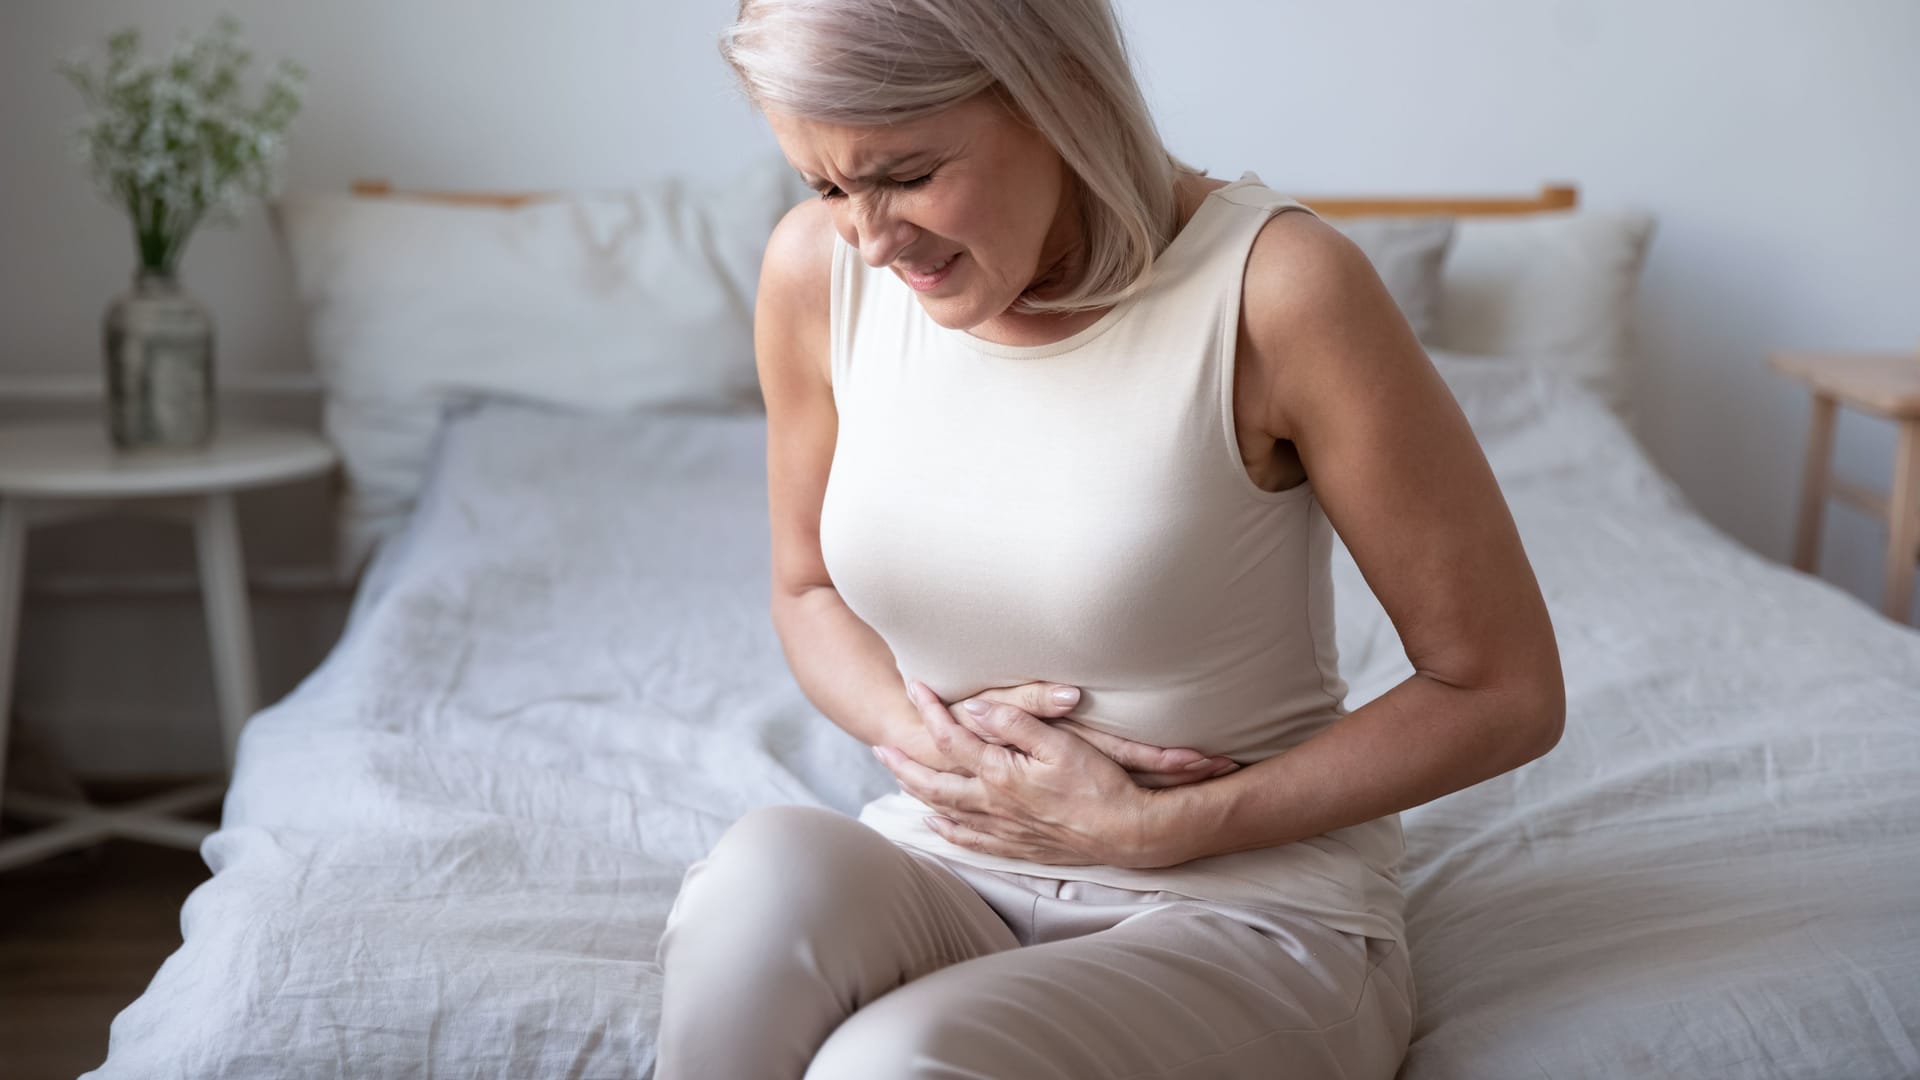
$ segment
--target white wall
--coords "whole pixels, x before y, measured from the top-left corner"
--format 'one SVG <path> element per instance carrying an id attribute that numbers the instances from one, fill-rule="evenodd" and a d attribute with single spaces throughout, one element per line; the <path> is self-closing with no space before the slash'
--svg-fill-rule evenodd
<path id="1" fill-rule="evenodd" d="M 1766 556 L 1786 557 L 1807 418 L 1804 395 L 1764 371 L 1767 352 L 1787 348 L 1910 348 L 1920 341 L 1914 247 L 1920 231 L 1920 6 L 1905 0 L 1479 0 L 1354 4 L 1266 0 L 1119 0 L 1140 70 L 1171 147 L 1219 177 L 1254 169 L 1272 186 L 1303 192 L 1526 192 L 1545 180 L 1577 181 L 1588 206 L 1644 206 L 1660 220 L 1642 296 L 1642 363 L 1634 378 L 1648 447 L 1711 521 Z M 403 186 L 534 188 L 619 184 L 672 172 L 721 176 L 773 145 L 763 125 L 734 94 L 713 45 L 734 0 L 537 3 L 353 0 L 294 5 L 262 0 L 23 0 L 0 10 L 0 419 L 92 409 L 86 389 L 65 405 L 22 389 L 98 377 L 98 317 L 134 264 L 125 217 L 96 197 L 63 141 L 80 104 L 51 63 L 123 25 L 141 25 L 156 44 L 232 10 L 262 61 L 288 54 L 312 71 L 308 106 L 294 127 L 289 186 L 340 188 L 356 177 L 384 176 Z M 161 530 L 74 526 L 35 535 L 19 697 L 24 718 L 88 773 L 212 769 L 219 763 L 194 597 L 182 588 L 147 599 L 74 599 L 76 574 L 190 570 L 186 540 Z M 252 374 L 306 371 L 286 271 L 257 209 L 235 230 L 203 230 L 185 254 L 183 277 L 217 314 L 221 379 L 237 388 Z M 323 654 L 344 598 L 294 592 L 261 601 L 265 690 L 278 695 Z M 255 566 L 295 564 L 323 557 L 317 487 L 251 496 L 241 507 Z M 1878 602 L 1881 534 L 1843 507 L 1830 513 L 1823 573 L 1869 602 Z M 1890 482 L 1892 426 L 1848 413 L 1841 424 L 1838 469 L 1869 486 Z M 227 408 L 313 421 L 311 405 L 247 396 Z"/>

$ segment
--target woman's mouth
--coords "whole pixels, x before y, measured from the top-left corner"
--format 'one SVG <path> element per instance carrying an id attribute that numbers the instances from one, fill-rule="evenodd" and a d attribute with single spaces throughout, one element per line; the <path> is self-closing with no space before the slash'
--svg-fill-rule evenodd
<path id="1" fill-rule="evenodd" d="M 917 291 L 924 292 L 936 289 L 950 277 L 964 253 L 958 253 L 948 258 L 944 263 L 934 264 L 930 271 L 923 273 L 915 270 L 903 268 L 902 272 L 908 284 Z"/>

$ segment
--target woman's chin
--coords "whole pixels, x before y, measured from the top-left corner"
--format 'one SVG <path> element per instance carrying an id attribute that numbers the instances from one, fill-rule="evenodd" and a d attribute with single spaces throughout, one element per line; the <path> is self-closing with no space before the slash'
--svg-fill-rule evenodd
<path id="1" fill-rule="evenodd" d="M 950 330 L 966 330 L 986 320 L 975 312 L 974 306 L 968 302 L 968 297 L 963 296 L 917 297 L 927 315 L 936 323 Z"/>
<path id="2" fill-rule="evenodd" d="M 1012 296 L 997 306 L 991 298 L 981 301 L 976 293 L 968 291 L 944 296 L 916 296 L 926 314 L 935 322 L 950 330 L 971 331 L 1006 314 L 1017 298 Z"/>

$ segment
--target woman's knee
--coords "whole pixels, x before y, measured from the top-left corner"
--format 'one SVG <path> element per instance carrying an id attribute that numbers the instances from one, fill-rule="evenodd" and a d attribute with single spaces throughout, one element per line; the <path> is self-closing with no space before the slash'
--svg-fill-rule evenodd
<path id="1" fill-rule="evenodd" d="M 701 862 L 718 871 L 705 877 L 778 885 L 783 894 L 808 891 L 810 886 L 836 887 L 844 880 L 848 871 L 891 854 L 892 844 L 873 830 L 836 810 L 798 804 L 756 807 L 734 822 Z"/>
<path id="2" fill-rule="evenodd" d="M 802 928 L 820 931 L 823 923 L 848 915 L 873 869 L 894 855 L 891 842 L 855 820 L 826 808 L 796 805 L 759 807 L 742 816 L 725 832 L 709 854 L 692 865 L 684 877 L 667 924 L 684 935 L 687 924 L 709 924 L 736 942 L 751 936 L 789 943 Z"/>

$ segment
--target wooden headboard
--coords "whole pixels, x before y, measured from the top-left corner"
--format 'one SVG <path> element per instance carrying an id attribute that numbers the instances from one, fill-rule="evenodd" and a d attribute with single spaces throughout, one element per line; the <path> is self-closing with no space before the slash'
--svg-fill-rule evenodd
<path id="1" fill-rule="evenodd" d="M 1571 184 L 1556 183 L 1543 185 L 1536 196 L 1327 196 L 1293 195 L 1297 200 L 1321 214 L 1332 217 L 1393 216 L 1497 216 L 1573 210 L 1578 205 L 1577 187 Z"/>
<path id="2" fill-rule="evenodd" d="M 1393 216 L 1493 216 L 1569 210 L 1577 208 L 1577 189 L 1573 184 L 1558 183 L 1543 185 L 1535 196 L 1293 196 L 1317 212 L 1332 217 Z M 509 208 L 550 197 L 552 193 L 462 192 L 414 190 L 396 191 L 389 181 L 366 179 L 353 182 L 353 195 L 370 197 L 399 196 L 437 202 Z"/>

